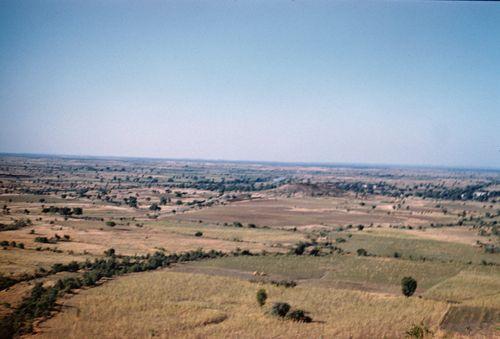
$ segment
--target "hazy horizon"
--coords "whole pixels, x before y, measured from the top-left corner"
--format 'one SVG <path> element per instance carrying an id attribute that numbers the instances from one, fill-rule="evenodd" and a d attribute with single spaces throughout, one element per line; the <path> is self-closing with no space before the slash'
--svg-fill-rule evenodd
<path id="1" fill-rule="evenodd" d="M 369 164 L 477 168 L 500 168 L 500 26 L 500 5 L 493 3 L 457 2 L 286 2 L 69 2 L 3 1 L 0 7 L 0 152 L 87 156 L 101 156 L 313 163 Z"/>

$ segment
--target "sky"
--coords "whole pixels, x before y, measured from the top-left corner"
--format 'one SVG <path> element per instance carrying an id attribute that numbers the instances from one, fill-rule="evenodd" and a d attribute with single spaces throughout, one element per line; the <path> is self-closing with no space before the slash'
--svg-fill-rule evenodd
<path id="1" fill-rule="evenodd" d="M 0 1 L 0 152 L 271 161 L 423 165 L 500 168 L 500 4 L 487 2 L 409 1 L 396 2 L 286 1 Z"/>

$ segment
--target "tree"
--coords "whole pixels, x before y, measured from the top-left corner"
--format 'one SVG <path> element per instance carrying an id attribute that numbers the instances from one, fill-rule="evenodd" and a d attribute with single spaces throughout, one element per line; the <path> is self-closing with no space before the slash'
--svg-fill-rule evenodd
<path id="1" fill-rule="evenodd" d="M 411 277 L 404 277 L 401 282 L 403 296 L 404 295 L 407 297 L 411 297 L 409 296 L 413 295 L 416 290 L 417 286 L 417 281 Z"/>
<path id="2" fill-rule="evenodd" d="M 261 306 L 263 306 L 265 303 L 267 299 L 267 294 L 265 290 L 263 289 L 259 289 L 256 296 L 258 304 Z"/>

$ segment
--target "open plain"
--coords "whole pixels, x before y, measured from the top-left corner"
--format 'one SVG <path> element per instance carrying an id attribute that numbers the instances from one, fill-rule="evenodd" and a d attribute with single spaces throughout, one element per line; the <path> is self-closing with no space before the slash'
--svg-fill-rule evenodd
<path id="1" fill-rule="evenodd" d="M 6 336 L 73 337 L 222 337 L 334 337 L 347 338 L 424 336 L 441 337 L 500 337 L 500 261 L 498 172 L 434 169 L 352 167 L 324 165 L 187 161 L 148 159 L 110 159 L 3 155 L 0 159 L 1 210 L 0 221 L 0 253 L 2 333 Z M 274 304 L 282 301 L 306 313 L 309 321 L 296 321 L 272 315 Z M 418 282 L 415 293 L 408 297 L 401 293 L 401 279 L 410 276 Z M 263 288 L 268 298 L 261 307 L 254 295 Z"/>

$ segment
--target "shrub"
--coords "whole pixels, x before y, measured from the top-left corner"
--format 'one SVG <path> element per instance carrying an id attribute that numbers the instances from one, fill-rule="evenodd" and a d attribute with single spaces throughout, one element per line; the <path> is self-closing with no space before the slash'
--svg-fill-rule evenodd
<path id="1" fill-rule="evenodd" d="M 256 295 L 257 301 L 260 306 L 263 306 L 265 303 L 267 299 L 267 294 L 265 290 L 263 289 L 259 289 L 261 290 L 258 290 Z"/>
<path id="2" fill-rule="evenodd" d="M 111 249 L 106 250 L 104 253 L 105 256 L 110 257 L 114 256 L 115 254 L 115 249 L 113 248 L 109 248 Z"/>
<path id="3" fill-rule="evenodd" d="M 271 283 L 272 284 L 279 287 L 284 286 L 282 287 L 288 288 L 292 288 L 298 285 L 297 284 L 295 281 L 291 280 L 282 280 L 278 281 L 272 280 Z"/>
<path id="4" fill-rule="evenodd" d="M 361 248 L 359 249 L 357 249 L 357 255 L 360 256 L 367 256 L 368 254 L 368 253 L 365 249 Z"/>
<path id="5" fill-rule="evenodd" d="M 149 209 L 152 211 L 160 211 L 161 209 L 160 205 L 159 207 L 157 203 L 154 203 L 150 205 Z"/>
<path id="6" fill-rule="evenodd" d="M 310 323 L 312 320 L 312 318 L 306 315 L 306 312 L 302 310 L 298 309 L 290 312 L 287 316 L 287 318 L 294 321 L 301 322 Z"/>
<path id="7" fill-rule="evenodd" d="M 289 311 L 290 309 L 290 305 L 287 303 L 281 302 L 278 302 L 274 303 L 271 310 L 271 314 L 277 316 L 281 317 L 285 317 Z"/>
<path id="8" fill-rule="evenodd" d="M 112 227 L 116 226 L 116 223 L 113 221 L 106 221 L 106 226 Z"/>
<path id="9" fill-rule="evenodd" d="M 417 281 L 411 277 L 404 277 L 401 282 L 402 292 L 406 297 L 413 295 L 416 290 L 417 286 Z"/>
<path id="10" fill-rule="evenodd" d="M 306 244 L 302 242 L 299 242 L 295 248 L 293 250 L 293 254 L 298 255 L 302 255 L 304 252 L 306 248 Z"/>
<path id="11" fill-rule="evenodd" d="M 315 247 L 310 251 L 310 255 L 312 256 L 316 256 L 320 255 L 320 248 L 316 246 L 317 247 Z"/>
<path id="12" fill-rule="evenodd" d="M 37 237 L 33 240 L 36 242 L 43 243 L 49 243 L 49 239 L 46 237 Z"/>
<path id="13" fill-rule="evenodd" d="M 423 324 L 419 325 L 413 324 L 407 332 L 406 330 L 406 334 L 408 337 L 422 339 L 426 334 L 430 334 L 432 332 L 424 325 Z"/>
<path id="14" fill-rule="evenodd" d="M 83 276 L 83 280 L 82 282 L 84 286 L 93 286 L 96 284 L 97 280 L 95 272 L 85 272 Z"/>
<path id="15" fill-rule="evenodd" d="M 0 290 L 6 289 L 7 288 L 17 283 L 18 281 L 9 277 L 0 274 Z"/>
<path id="16" fill-rule="evenodd" d="M 197 231 L 195 234 L 196 237 L 202 237 L 203 235 L 204 234 L 200 231 Z"/>

